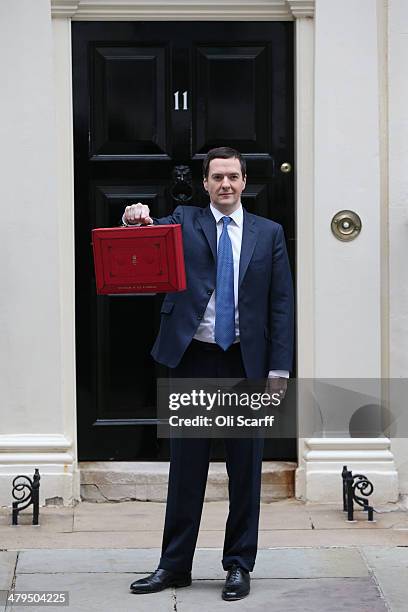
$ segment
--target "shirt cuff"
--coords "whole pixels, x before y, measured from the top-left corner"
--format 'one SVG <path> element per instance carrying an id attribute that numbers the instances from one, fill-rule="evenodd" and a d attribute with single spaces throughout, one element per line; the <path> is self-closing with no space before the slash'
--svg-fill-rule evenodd
<path id="1" fill-rule="evenodd" d="M 270 372 L 269 370 L 268 378 L 280 377 L 285 378 L 289 378 L 289 371 L 281 370 L 271 370 Z"/>

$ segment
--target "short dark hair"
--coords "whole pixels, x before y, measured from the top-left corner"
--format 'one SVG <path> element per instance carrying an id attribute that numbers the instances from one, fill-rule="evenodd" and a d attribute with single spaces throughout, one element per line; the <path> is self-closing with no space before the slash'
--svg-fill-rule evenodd
<path id="1" fill-rule="evenodd" d="M 211 160 L 218 158 L 225 159 L 236 158 L 240 161 L 241 170 L 243 178 L 247 177 L 246 176 L 246 162 L 241 153 L 233 148 L 227 147 L 218 147 L 210 150 L 207 154 L 203 161 L 203 174 L 204 178 L 208 179 L 209 167 Z"/>

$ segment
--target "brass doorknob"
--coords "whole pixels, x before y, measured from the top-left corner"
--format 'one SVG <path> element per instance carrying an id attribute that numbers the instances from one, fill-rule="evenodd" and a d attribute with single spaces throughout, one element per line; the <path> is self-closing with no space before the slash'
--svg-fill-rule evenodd
<path id="1" fill-rule="evenodd" d="M 282 173 L 287 173 L 291 172 L 292 168 L 291 164 L 289 162 L 285 162 L 281 164 L 280 169 Z"/>

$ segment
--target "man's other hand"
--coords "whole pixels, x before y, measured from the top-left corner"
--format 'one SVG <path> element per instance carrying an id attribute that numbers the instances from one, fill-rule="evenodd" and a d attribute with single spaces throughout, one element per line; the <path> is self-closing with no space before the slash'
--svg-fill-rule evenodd
<path id="1" fill-rule="evenodd" d="M 266 381 L 266 387 L 265 392 L 271 395 L 277 394 L 282 402 L 287 392 L 288 379 L 283 377 L 269 377 Z"/>
<path id="2" fill-rule="evenodd" d="M 149 225 L 153 223 L 153 220 L 150 216 L 150 210 L 148 206 L 138 202 L 139 203 L 126 206 L 124 215 L 123 216 L 124 222 L 130 225 L 138 224 Z"/>

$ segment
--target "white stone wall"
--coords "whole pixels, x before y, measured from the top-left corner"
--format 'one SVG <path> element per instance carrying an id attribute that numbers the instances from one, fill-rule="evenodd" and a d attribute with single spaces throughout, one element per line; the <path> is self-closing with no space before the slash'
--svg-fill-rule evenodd
<path id="1" fill-rule="evenodd" d="M 11 477 L 21 472 L 31 475 L 37 466 L 43 476 L 41 499 L 57 496 L 69 502 L 73 494 L 73 418 L 67 418 L 62 406 L 61 287 L 64 281 L 60 274 L 60 248 L 56 169 L 56 120 L 53 78 L 53 47 L 50 6 L 49 0 L 14 0 L 0 2 L 0 31 L 2 90 L 0 99 L 1 119 L 1 157 L 2 179 L 1 203 L 0 280 L 2 295 L 0 303 L 0 398 L 1 414 L 0 437 L 0 504 L 7 505 L 11 503 Z"/>
<path id="2" fill-rule="evenodd" d="M 382 223 L 385 205 L 382 180 L 385 162 L 383 149 L 384 107 L 382 103 L 387 94 L 381 59 L 386 21 L 383 2 L 368 0 L 315 0 L 314 128 L 314 248 L 310 279 L 314 286 L 314 378 L 348 379 L 361 378 L 380 379 L 383 373 L 384 329 L 388 324 L 388 313 L 384 311 L 382 295 L 384 288 L 381 260 L 387 229 Z M 388 438 L 376 441 L 354 438 L 330 438 L 330 424 L 344 407 L 341 401 L 336 405 L 330 399 L 320 407 L 329 432 L 327 438 L 316 437 L 304 441 L 297 477 L 297 495 L 307 500 L 340 502 L 339 474 L 345 464 L 350 470 L 364 472 L 375 484 L 375 504 L 398 499 L 398 475 Z M 330 227 L 333 215 L 344 209 L 356 212 L 362 220 L 362 232 L 353 242 L 341 242 L 335 238 Z"/>
<path id="3" fill-rule="evenodd" d="M 389 230 L 390 274 L 390 377 L 408 377 L 408 279 L 407 272 L 408 250 L 408 80 L 407 76 L 408 52 L 408 3 L 403 0 L 389 0 L 389 56 L 388 60 L 389 72 Z"/>
<path id="4" fill-rule="evenodd" d="M 407 273 L 408 251 L 408 80 L 407 76 L 408 54 L 408 3 L 404 0 L 389 0 L 389 26 L 388 30 L 389 42 L 388 62 L 389 84 L 389 157 L 388 161 L 389 179 L 389 245 L 390 281 L 389 285 L 390 343 L 389 365 L 391 378 L 408 378 L 408 277 Z M 400 492 L 408 496 L 408 456 L 407 431 L 402 431 L 403 438 L 393 440 L 392 446 L 399 470 Z"/>
<path id="5" fill-rule="evenodd" d="M 381 292 L 380 263 L 379 102 L 377 20 L 376 3 L 371 0 L 316 0 L 315 57 L 315 251 L 314 255 L 315 293 L 316 377 L 381 377 L 381 323 L 380 300 Z M 362 232 L 358 238 L 348 243 L 339 242 L 333 235 L 329 226 L 333 215 L 344 208 L 358 213 L 362 220 Z"/>

